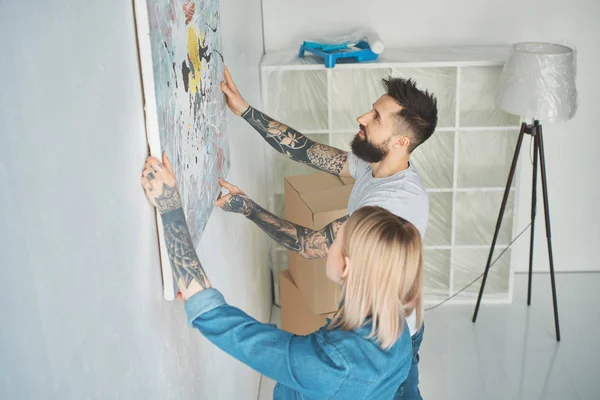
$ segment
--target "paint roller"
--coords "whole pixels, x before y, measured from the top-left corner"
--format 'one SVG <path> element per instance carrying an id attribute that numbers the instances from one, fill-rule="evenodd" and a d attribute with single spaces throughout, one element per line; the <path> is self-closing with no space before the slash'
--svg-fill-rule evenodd
<path id="1" fill-rule="evenodd" d="M 384 45 L 381 39 L 377 33 L 373 32 L 369 32 L 365 35 L 364 39 L 369 45 L 371 51 L 377 54 L 379 54 L 383 53 L 384 49 Z"/>

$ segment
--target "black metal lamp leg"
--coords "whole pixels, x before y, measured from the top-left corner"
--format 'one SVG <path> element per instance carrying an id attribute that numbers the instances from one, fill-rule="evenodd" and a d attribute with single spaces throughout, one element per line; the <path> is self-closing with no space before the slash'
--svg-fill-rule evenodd
<path id="1" fill-rule="evenodd" d="M 531 218 L 531 229 L 529 263 L 528 290 L 527 305 L 531 304 L 532 281 L 533 265 L 535 223 L 537 200 L 537 183 L 538 153 L 539 149 L 537 133 L 537 125 L 533 125 L 532 134 L 534 142 L 533 164 L 532 187 L 532 195 Z"/>
<path id="2" fill-rule="evenodd" d="M 557 341 L 560 341 L 560 332 L 558 312 L 556 288 L 554 266 L 551 236 L 551 231 L 549 210 L 545 160 L 542 131 L 541 125 L 538 125 L 536 139 L 538 141 L 540 161 L 542 186 L 545 217 L 546 232 L 548 248 L 552 291 L 554 314 L 556 337 Z"/>
<path id="3" fill-rule="evenodd" d="M 472 320 L 474 322 L 476 322 L 477 317 L 481 301 L 488 275 L 493 256 L 494 251 L 497 240 L 508 200 L 512 183 L 515 173 L 520 150 L 527 127 L 527 123 L 522 123 L 512 162 L 503 198 L 498 217 L 492 242 L 484 274 Z"/>

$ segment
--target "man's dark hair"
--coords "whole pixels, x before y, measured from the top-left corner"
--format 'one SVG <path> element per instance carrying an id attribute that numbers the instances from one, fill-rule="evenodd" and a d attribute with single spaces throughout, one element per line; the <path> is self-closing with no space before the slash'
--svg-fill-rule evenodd
<path id="1" fill-rule="evenodd" d="M 434 95 L 426 90 L 422 91 L 417 88 L 417 83 L 411 79 L 389 77 L 389 78 L 381 80 L 388 95 L 394 99 L 403 109 L 397 114 L 400 124 L 399 134 L 406 130 L 411 131 L 411 143 L 408 150 L 411 152 L 418 146 L 429 138 L 433 133 L 437 124 L 437 100 Z"/>

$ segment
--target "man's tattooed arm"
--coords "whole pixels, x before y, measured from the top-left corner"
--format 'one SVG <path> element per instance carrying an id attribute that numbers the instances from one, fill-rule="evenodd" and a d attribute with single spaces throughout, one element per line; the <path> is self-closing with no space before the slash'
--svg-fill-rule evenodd
<path id="1" fill-rule="evenodd" d="M 302 256 L 309 259 L 321 258 L 326 256 L 329 248 L 333 242 L 338 230 L 348 218 L 347 216 L 337 219 L 320 230 L 313 230 L 290 222 L 277 217 L 260 206 L 244 194 L 237 194 L 232 196 L 223 206 L 223 210 L 242 214 L 254 222 L 269 236 L 287 249 L 298 253 Z"/>
<path id="2" fill-rule="evenodd" d="M 176 187 L 172 187 L 166 184 L 163 184 L 161 195 L 156 198 L 157 209 L 160 213 L 163 224 L 165 241 L 175 280 L 186 298 L 189 298 L 192 293 L 185 294 L 184 291 L 199 286 L 196 291 L 202 290 L 211 287 L 210 283 L 196 253 L 185 219 L 179 194 Z"/>
<path id="3" fill-rule="evenodd" d="M 306 164 L 325 172 L 336 175 L 341 174 L 347 161 L 347 153 L 334 147 L 323 145 L 315 142 L 292 128 L 273 119 L 250 106 L 242 115 L 242 116 L 274 149 L 295 161 Z"/>

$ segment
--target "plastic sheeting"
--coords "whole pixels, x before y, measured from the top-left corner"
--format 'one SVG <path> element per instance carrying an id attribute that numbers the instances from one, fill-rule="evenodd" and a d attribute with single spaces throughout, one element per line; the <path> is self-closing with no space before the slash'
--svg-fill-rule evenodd
<path id="1" fill-rule="evenodd" d="M 357 43 L 362 40 L 368 42 L 371 49 L 374 53 L 379 54 L 383 53 L 385 48 L 382 40 L 376 32 L 364 29 L 358 29 L 351 32 L 337 35 L 326 35 L 309 38 L 306 41 L 331 44 L 342 44 L 347 43 L 351 45 Z"/>
<path id="2" fill-rule="evenodd" d="M 412 160 L 418 168 L 421 177 L 424 183 L 427 188 L 448 189 L 453 188 L 454 150 L 455 134 L 453 131 L 447 132 L 442 132 L 435 133 L 412 154 Z"/>
<path id="3" fill-rule="evenodd" d="M 498 90 L 502 69 L 499 65 L 498 67 L 471 67 L 462 69 L 461 81 L 461 85 L 460 89 L 461 93 L 460 126 L 467 127 L 487 127 L 512 126 L 519 125 L 520 116 L 507 113 L 496 107 L 495 102 L 495 97 Z"/>
<path id="4" fill-rule="evenodd" d="M 473 191 L 471 192 L 460 192 L 456 194 L 455 246 L 466 246 L 481 245 L 487 248 L 491 243 L 503 194 L 503 191 Z M 513 215 L 514 195 L 512 192 L 509 196 L 507 208 L 503 219 L 503 223 L 499 233 L 498 242 L 498 246 L 506 245 L 511 242 Z"/>
<path id="5" fill-rule="evenodd" d="M 575 77 L 576 73 L 574 52 L 571 48 L 557 44 L 543 43 L 518 43 L 513 46 L 513 50 L 503 70 L 500 88 L 497 98 L 499 107 L 511 113 L 522 116 L 555 122 L 567 121 L 573 117 L 577 108 L 577 93 L 575 83 Z"/>
<path id="6" fill-rule="evenodd" d="M 356 119 L 371 109 L 374 102 L 383 92 L 382 79 L 391 75 L 391 69 L 384 68 L 371 70 L 367 69 L 337 69 L 332 72 L 332 94 L 333 98 L 331 104 L 332 109 L 331 120 L 332 130 L 347 130 L 357 133 L 359 124 Z"/>
<path id="7" fill-rule="evenodd" d="M 430 302 L 444 298 L 468 284 L 484 270 L 505 183 L 519 130 L 520 118 L 496 108 L 495 99 L 503 65 L 493 65 L 499 52 L 479 53 L 473 50 L 443 52 L 457 65 L 435 65 L 440 59 L 434 55 L 415 51 L 423 65 L 386 62 L 382 67 L 354 65 L 339 67 L 326 71 L 322 65 L 311 65 L 281 56 L 282 64 L 276 65 L 276 57 L 267 57 L 263 64 L 265 112 L 274 118 L 310 136 L 316 141 L 349 151 L 351 141 L 358 131 L 357 117 L 369 111 L 373 103 L 384 93 L 381 78 L 395 76 L 415 79 L 420 88 L 433 92 L 438 99 L 438 131 L 414 152 L 411 158 L 429 192 L 430 202 L 430 218 L 425 241 L 425 297 Z M 268 151 L 273 211 L 283 216 L 283 177 L 314 172 L 310 168 Z M 486 288 L 486 296 L 507 299 L 509 291 L 510 251 L 494 267 Z M 512 191 L 498 242 L 499 250 L 513 239 L 513 211 L 516 194 Z M 285 253 L 278 249 L 273 258 L 279 269 L 285 268 Z M 474 285 L 465 295 L 476 293 L 480 286 Z M 465 54 L 466 61 L 460 61 L 460 54 Z M 488 58 L 494 62 L 481 63 Z"/>
<path id="8" fill-rule="evenodd" d="M 448 297 L 450 293 L 450 278 L 451 250 L 433 250 L 425 249 L 424 254 L 424 267 L 426 272 L 424 275 L 424 292 L 426 297 L 430 300 L 442 300 Z M 446 266 L 446 268 L 440 268 L 440 266 Z"/>
<path id="9" fill-rule="evenodd" d="M 468 285 L 476 279 L 484 270 L 488 256 L 489 249 L 485 248 L 459 248 L 454 249 L 453 256 L 454 282 L 454 293 Z M 491 269 L 486 282 L 485 293 L 487 297 L 503 298 L 510 289 L 510 250 L 508 250 Z M 480 288 L 480 284 L 475 284 L 468 288 L 464 293 L 476 296 Z M 502 251 L 498 248 L 497 255 Z"/>
<path id="10" fill-rule="evenodd" d="M 271 72 L 268 77 L 268 104 L 269 112 L 275 115 L 283 122 L 292 127 L 306 131 L 323 130 L 328 129 L 327 92 L 327 76 L 326 71 L 314 71 L 299 71 Z"/>
<path id="11" fill-rule="evenodd" d="M 505 187 L 508 173 L 507 168 L 510 164 L 514 155 L 514 150 L 519 136 L 513 132 L 508 132 L 500 130 L 475 130 L 473 131 L 460 131 L 458 143 L 458 166 L 457 187 L 465 188 Z M 513 188 L 516 181 L 513 180 Z"/>

